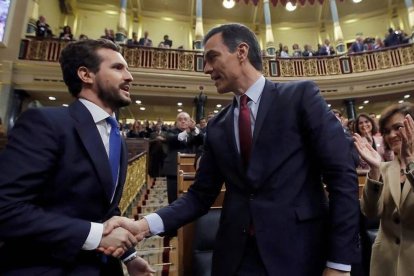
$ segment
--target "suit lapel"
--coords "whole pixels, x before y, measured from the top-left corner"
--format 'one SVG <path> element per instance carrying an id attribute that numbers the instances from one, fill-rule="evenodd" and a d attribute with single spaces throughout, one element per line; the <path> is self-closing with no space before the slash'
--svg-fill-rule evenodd
<path id="1" fill-rule="evenodd" d="M 400 175 L 400 167 L 397 159 L 394 159 L 389 165 L 388 173 L 385 173 L 386 169 L 387 163 L 383 163 L 382 170 L 382 176 L 388 179 L 383 181 L 389 183 L 389 187 L 391 195 L 396 205 L 398 210 L 400 209 L 401 191 L 401 184 L 399 183 Z"/>
<path id="2" fill-rule="evenodd" d="M 253 136 L 253 146 L 252 150 L 254 150 L 254 146 L 256 142 L 264 123 L 264 120 L 270 109 L 273 103 L 273 100 L 276 95 L 276 93 L 272 93 L 272 89 L 274 88 L 274 84 L 266 79 L 266 82 L 262 93 L 255 123 L 254 131 Z"/>
<path id="3" fill-rule="evenodd" d="M 81 102 L 76 101 L 69 106 L 69 111 L 74 121 L 76 130 L 91 160 L 100 181 L 107 197 L 110 201 L 112 195 L 111 194 L 112 179 L 110 166 L 107 154 L 101 138 L 91 114 Z"/>

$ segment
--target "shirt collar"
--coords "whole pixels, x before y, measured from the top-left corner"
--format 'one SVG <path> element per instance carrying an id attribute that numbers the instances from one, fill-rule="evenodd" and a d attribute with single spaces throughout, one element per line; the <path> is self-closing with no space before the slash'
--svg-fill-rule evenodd
<path id="1" fill-rule="evenodd" d="M 245 93 L 255 104 L 257 103 L 263 91 L 265 84 L 266 80 L 262 74 L 258 79 L 253 85 L 249 87 Z M 238 104 L 240 103 L 240 99 L 241 95 L 236 95 L 236 99 Z"/>
<path id="2" fill-rule="evenodd" d="M 95 123 L 95 124 L 101 121 L 106 119 L 109 115 L 107 112 L 100 107 L 94 103 L 88 100 L 81 98 L 79 98 L 79 101 L 83 104 L 84 104 L 91 114 Z M 113 112 L 112 117 L 115 118 L 115 113 L 114 114 Z"/>

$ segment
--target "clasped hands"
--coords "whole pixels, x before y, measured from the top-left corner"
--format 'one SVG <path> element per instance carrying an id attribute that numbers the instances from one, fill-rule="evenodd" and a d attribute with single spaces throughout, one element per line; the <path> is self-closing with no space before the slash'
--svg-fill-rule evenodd
<path id="1" fill-rule="evenodd" d="M 115 216 L 108 220 L 104 224 L 104 229 L 101 241 L 99 245 L 98 250 L 106 255 L 111 255 L 114 257 L 118 258 L 124 254 L 128 249 L 135 246 L 139 242 L 145 238 L 149 233 L 149 228 L 148 224 L 145 219 L 137 221 L 123 217 Z"/>

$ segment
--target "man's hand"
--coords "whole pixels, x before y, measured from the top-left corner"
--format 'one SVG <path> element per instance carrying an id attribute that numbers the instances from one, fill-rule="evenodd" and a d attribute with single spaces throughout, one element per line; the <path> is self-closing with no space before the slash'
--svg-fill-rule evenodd
<path id="1" fill-rule="evenodd" d="M 107 255 L 111 255 L 117 258 L 123 255 L 127 249 L 132 247 L 137 244 L 137 239 L 127 230 L 121 227 L 113 229 L 109 234 L 104 234 L 99 245 L 98 250 L 102 252 Z"/>
<path id="2" fill-rule="evenodd" d="M 139 241 L 143 240 L 144 238 L 150 234 L 149 226 L 145 218 L 144 218 L 137 221 L 128 220 L 124 220 L 120 221 L 120 227 L 124 228 L 131 232 L 131 233 L 135 235 L 135 238 Z"/>
<path id="3" fill-rule="evenodd" d="M 104 228 L 103 235 L 107 235 L 112 232 L 112 230 L 118 227 L 122 227 L 120 226 L 124 223 L 128 223 L 129 221 L 133 222 L 135 220 L 124 217 L 118 216 L 114 216 L 102 224 L 104 225 Z"/>
<path id="4" fill-rule="evenodd" d="M 146 261 L 142 258 L 138 256 L 133 260 L 129 261 L 126 266 L 127 266 L 127 269 L 130 276 L 153 276 L 156 271 L 152 268 L 150 266 L 147 261 Z"/>
<path id="5" fill-rule="evenodd" d="M 326 267 L 323 272 L 322 276 L 350 276 L 350 272 L 336 270 L 328 267 Z"/>

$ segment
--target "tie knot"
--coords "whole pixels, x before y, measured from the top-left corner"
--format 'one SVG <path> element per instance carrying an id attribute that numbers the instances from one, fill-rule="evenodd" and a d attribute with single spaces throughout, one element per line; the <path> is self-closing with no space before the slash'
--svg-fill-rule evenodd
<path id="1" fill-rule="evenodd" d="M 241 107 L 245 107 L 247 104 L 247 102 L 251 99 L 245 94 L 243 94 L 240 98 L 240 105 Z"/>
<path id="2" fill-rule="evenodd" d="M 119 127 L 118 124 L 118 122 L 111 116 L 110 116 L 105 119 L 108 124 L 110 124 L 112 129 L 116 130 L 116 133 L 120 132 L 118 131 L 117 131 Z"/>

